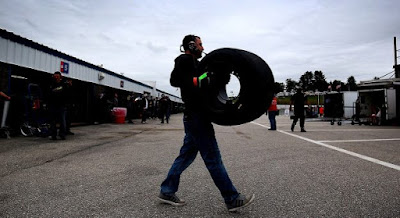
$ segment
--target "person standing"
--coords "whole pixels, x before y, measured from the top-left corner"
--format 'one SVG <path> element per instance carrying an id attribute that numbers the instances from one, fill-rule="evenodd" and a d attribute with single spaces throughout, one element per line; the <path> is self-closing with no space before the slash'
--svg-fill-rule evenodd
<path id="1" fill-rule="evenodd" d="M 147 114 L 149 118 L 154 119 L 153 115 L 154 105 L 154 101 L 152 96 L 149 96 L 147 100 L 148 100 L 148 105 Z"/>
<path id="2" fill-rule="evenodd" d="M 148 103 L 147 94 L 145 93 L 142 98 L 141 101 L 142 118 L 141 122 L 142 124 L 146 124 L 147 122 L 146 123 L 147 118 L 148 106 L 149 104 Z"/>
<path id="3" fill-rule="evenodd" d="M 58 136 L 63 140 L 65 140 L 66 128 L 66 118 L 65 120 L 66 112 L 66 84 L 62 80 L 62 76 L 60 72 L 56 71 L 53 75 L 53 81 L 50 87 L 49 102 L 48 102 L 51 115 L 51 122 L 50 126 L 51 132 L 51 139 L 56 141 L 57 131 L 56 125 L 58 121 L 60 124 Z"/>
<path id="4" fill-rule="evenodd" d="M 66 113 L 65 117 L 66 121 L 66 134 L 69 135 L 74 135 L 74 133 L 70 131 L 72 119 L 74 111 L 74 97 L 72 87 L 72 81 L 71 79 L 67 79 L 65 82 L 66 86 L 65 85 L 66 91 L 65 89 L 66 108 Z"/>
<path id="5" fill-rule="evenodd" d="M 134 110 L 134 102 L 135 96 L 133 92 L 132 93 L 131 95 L 128 95 L 127 100 L 127 117 L 128 123 L 133 123 L 132 118 L 133 120 Z"/>
<path id="6" fill-rule="evenodd" d="M 165 96 L 167 100 L 166 111 L 165 115 L 166 119 L 166 122 L 169 123 L 171 111 L 171 101 L 169 97 L 167 96 Z"/>
<path id="7" fill-rule="evenodd" d="M 119 105 L 118 94 L 116 93 L 114 93 L 114 97 L 112 101 L 112 107 L 118 107 Z"/>
<path id="8" fill-rule="evenodd" d="M 206 73 L 199 75 L 197 68 L 199 62 L 198 60 L 202 55 L 204 49 L 200 37 L 193 35 L 188 35 L 184 37 L 182 47 L 184 48 L 183 53 L 175 59 L 175 65 L 170 78 L 170 82 L 172 86 L 180 88 L 182 99 L 185 104 L 185 108 L 183 120 L 185 133 L 183 145 L 180 150 L 180 154 L 175 160 L 170 169 L 166 178 L 162 183 L 158 198 L 161 202 L 176 206 L 180 206 L 185 205 L 185 201 L 178 198 L 176 194 L 177 193 L 181 174 L 195 159 L 199 151 L 209 172 L 214 182 L 221 194 L 229 211 L 234 211 L 253 202 L 254 198 L 254 194 L 249 198 L 238 192 L 230 179 L 223 163 L 213 127 L 210 119 L 204 110 L 201 100 L 200 83 L 202 88 L 206 86 L 211 86 L 217 82 L 215 79 Z"/>
<path id="9" fill-rule="evenodd" d="M 97 110 L 95 110 L 97 117 L 95 124 L 104 123 L 108 122 L 109 117 L 109 113 L 108 102 L 106 95 L 105 96 L 104 92 L 100 92 L 102 93 L 99 93 L 97 98 L 96 101 L 96 106 Z"/>
<path id="10" fill-rule="evenodd" d="M 168 113 L 170 101 L 168 97 L 169 96 L 167 96 L 163 94 L 162 95 L 162 96 L 160 100 L 160 113 L 161 123 L 164 123 L 164 118 L 166 118 L 166 122 L 169 123 L 169 118 Z"/>
<path id="11" fill-rule="evenodd" d="M 270 122 L 270 126 L 272 126 L 267 130 L 276 130 L 276 116 L 279 111 L 278 112 L 277 105 L 277 100 L 276 96 L 274 96 L 270 105 L 268 109 L 268 117 Z"/>
<path id="12" fill-rule="evenodd" d="M 292 108 L 292 105 L 294 105 L 294 115 L 293 122 L 291 126 L 291 131 L 293 132 L 298 119 L 300 119 L 300 124 L 301 132 L 306 132 L 305 127 L 304 129 L 305 120 L 304 109 L 304 105 L 307 104 L 308 106 L 308 101 L 307 96 L 305 96 L 302 90 L 302 88 L 298 88 L 295 94 L 291 97 L 291 101 L 289 109 L 291 112 Z"/>

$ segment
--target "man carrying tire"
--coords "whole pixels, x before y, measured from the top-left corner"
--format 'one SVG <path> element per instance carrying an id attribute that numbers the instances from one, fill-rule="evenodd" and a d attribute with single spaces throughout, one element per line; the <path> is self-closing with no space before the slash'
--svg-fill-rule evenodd
<path id="1" fill-rule="evenodd" d="M 199 63 L 197 59 L 201 58 L 204 49 L 200 37 L 193 35 L 188 35 L 184 37 L 182 46 L 184 54 L 178 56 L 175 60 L 175 66 L 171 74 L 170 82 L 172 86 L 181 88 L 181 97 L 185 104 L 184 118 L 183 119 L 185 131 L 184 142 L 179 155 L 175 160 L 170 169 L 166 179 L 162 182 L 160 193 L 158 197 L 160 201 L 175 206 L 180 206 L 185 205 L 185 201 L 178 198 L 175 193 L 177 192 L 181 174 L 194 160 L 199 151 L 209 172 L 215 184 L 221 192 L 229 211 L 235 211 L 240 208 L 249 205 L 254 199 L 254 195 L 248 198 L 238 192 L 232 183 L 224 166 L 215 136 L 215 133 L 210 119 L 205 110 L 201 94 L 202 89 L 213 86 L 224 81 L 219 81 L 209 73 L 200 74 L 196 69 Z"/>

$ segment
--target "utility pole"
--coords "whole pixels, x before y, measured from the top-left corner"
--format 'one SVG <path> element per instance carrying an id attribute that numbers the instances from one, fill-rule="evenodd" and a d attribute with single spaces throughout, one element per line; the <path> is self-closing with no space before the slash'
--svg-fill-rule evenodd
<path id="1" fill-rule="evenodd" d="M 398 51 L 397 48 L 396 37 L 394 37 L 394 66 L 393 66 L 395 70 L 395 78 L 400 78 L 400 65 L 398 65 L 397 61 L 398 57 L 397 52 Z"/>
<path id="2" fill-rule="evenodd" d="M 395 80 L 399 78 L 400 78 L 400 65 L 398 65 L 397 61 L 398 57 L 397 52 L 398 51 L 397 48 L 396 37 L 394 37 L 394 65 L 393 67 L 395 71 Z M 394 87 L 396 91 L 396 118 L 398 125 L 400 122 L 400 85 L 396 85 L 396 83 L 393 84 L 395 84 Z"/>

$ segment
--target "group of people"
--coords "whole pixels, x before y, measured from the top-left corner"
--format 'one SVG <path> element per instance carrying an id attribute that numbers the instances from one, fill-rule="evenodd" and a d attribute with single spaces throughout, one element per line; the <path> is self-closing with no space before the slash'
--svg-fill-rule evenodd
<path id="1" fill-rule="evenodd" d="M 148 96 L 146 93 L 141 96 L 136 96 L 133 92 L 132 95 L 128 95 L 127 100 L 127 119 L 129 123 L 133 123 L 132 119 L 136 116 L 141 116 L 141 123 L 144 124 L 147 122 L 147 118 L 155 119 L 159 118 L 161 121 L 161 123 L 164 123 L 164 119 L 169 124 L 169 120 L 171 111 L 171 101 L 167 95 L 162 94 L 160 99 L 157 97 Z"/>
<path id="2" fill-rule="evenodd" d="M 47 98 L 47 103 L 49 114 L 48 120 L 50 125 L 50 139 L 55 140 L 60 139 L 65 140 L 67 135 L 74 135 L 74 133 L 70 131 L 72 112 L 73 114 L 73 103 L 72 80 L 67 78 L 63 78 L 62 74 L 58 71 L 53 73 L 50 86 L 46 89 L 48 100 Z M 132 95 L 129 98 L 127 107 L 128 111 L 127 118 L 131 122 L 134 117 L 136 112 L 142 117 L 142 123 L 146 122 L 147 117 L 154 118 L 159 117 L 163 124 L 165 119 L 167 123 L 169 122 L 171 101 L 168 96 L 162 95 L 161 99 L 149 97 L 146 94 L 141 97 Z M 109 122 L 112 108 L 115 107 L 121 106 L 119 102 L 118 95 L 116 92 L 112 98 L 108 99 L 102 92 L 96 102 L 96 119 L 99 122 Z M 9 96 L 2 92 L 0 94 L 5 100 L 10 100 Z"/>
<path id="3" fill-rule="evenodd" d="M 126 119 L 129 123 L 133 123 L 133 119 L 141 118 L 141 123 L 143 124 L 147 123 L 147 118 L 154 119 L 160 119 L 163 124 L 165 120 L 168 124 L 172 107 L 170 98 L 166 95 L 162 94 L 161 98 L 149 96 L 147 93 L 142 94 L 136 93 L 132 93 L 127 96 L 125 101 L 120 101 L 118 94 L 115 92 L 112 98 L 108 97 L 104 93 L 100 93 L 96 101 L 96 119 L 95 124 L 101 123 L 112 122 L 112 112 L 113 108 L 118 107 L 125 107 L 127 110 Z"/>
<path id="4" fill-rule="evenodd" d="M 296 92 L 291 98 L 289 109 L 289 111 L 292 111 L 293 107 L 291 106 L 294 106 L 294 112 L 293 121 L 291 125 L 291 131 L 293 132 L 296 125 L 299 119 L 300 119 L 300 124 L 301 132 L 306 132 L 304 125 L 305 123 L 305 114 L 304 107 L 307 103 L 308 106 L 308 98 L 303 92 L 301 88 L 297 88 Z M 278 97 L 274 96 L 270 105 L 266 113 L 267 114 L 270 121 L 270 125 L 271 127 L 267 130 L 275 130 L 277 129 L 276 124 L 276 118 L 275 118 L 279 113 L 279 111 L 277 107 L 277 98 Z"/>

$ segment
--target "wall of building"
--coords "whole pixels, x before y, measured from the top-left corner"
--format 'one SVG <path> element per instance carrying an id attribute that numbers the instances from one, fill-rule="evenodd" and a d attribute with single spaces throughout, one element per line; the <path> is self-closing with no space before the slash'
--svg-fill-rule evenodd
<path id="1" fill-rule="evenodd" d="M 29 95 L 28 84 L 35 84 L 42 90 L 41 102 L 46 105 L 48 89 L 52 80 L 52 76 L 55 71 L 60 71 L 64 77 L 73 80 L 74 118 L 74 122 L 83 123 L 92 123 L 96 121 L 96 107 L 100 94 L 104 94 L 108 100 L 112 100 L 114 94 L 118 94 L 119 102 L 119 106 L 126 107 L 127 103 L 127 97 L 133 93 L 138 96 L 144 93 L 148 93 L 155 97 L 159 97 L 163 94 L 169 96 L 175 107 L 181 107 L 183 103 L 181 98 L 170 94 L 151 86 L 81 60 L 14 34 L 0 29 L 0 90 L 4 91 L 12 96 L 10 119 L 17 123 L 21 122 L 30 115 L 26 112 L 29 108 L 28 101 Z"/>
<path id="2" fill-rule="evenodd" d="M 179 97 L 170 94 L 157 89 L 151 86 L 132 79 L 95 65 L 89 63 L 32 41 L 9 32 L 0 29 L 0 62 L 2 62 L 35 70 L 52 74 L 56 71 L 59 71 L 63 73 L 65 77 L 109 87 L 136 93 L 151 93 L 153 96 L 158 97 L 162 94 L 168 95 L 172 101 L 179 103 L 183 103 Z"/>

